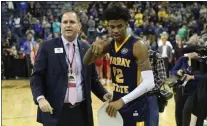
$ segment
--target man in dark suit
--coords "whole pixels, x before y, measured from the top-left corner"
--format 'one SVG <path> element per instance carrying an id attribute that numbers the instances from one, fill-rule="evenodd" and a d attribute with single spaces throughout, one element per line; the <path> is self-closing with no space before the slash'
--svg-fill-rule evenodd
<path id="1" fill-rule="evenodd" d="M 78 39 L 78 34 L 80 33 L 81 25 L 79 18 L 74 11 L 70 11 L 64 13 L 62 17 L 61 28 L 61 37 L 50 40 L 42 43 L 39 49 L 34 67 L 34 71 L 31 78 L 31 88 L 33 96 L 34 101 L 38 106 L 37 118 L 37 122 L 41 123 L 45 126 L 93 126 L 93 119 L 91 103 L 91 90 L 97 97 L 103 101 L 105 100 L 109 100 L 111 96 L 103 87 L 99 81 L 98 76 L 96 72 L 94 64 L 88 66 L 84 66 L 82 60 L 89 46 Z"/>

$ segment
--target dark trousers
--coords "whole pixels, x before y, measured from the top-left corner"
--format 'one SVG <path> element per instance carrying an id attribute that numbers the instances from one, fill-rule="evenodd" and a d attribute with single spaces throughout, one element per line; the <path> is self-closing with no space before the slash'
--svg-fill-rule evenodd
<path id="1" fill-rule="evenodd" d="M 86 102 L 81 102 L 81 104 L 73 108 L 71 108 L 69 107 L 69 103 L 65 103 L 63 107 L 61 115 L 58 123 L 57 126 L 88 126 L 87 113 Z"/>
<path id="2" fill-rule="evenodd" d="M 30 56 L 31 55 L 27 54 L 25 56 L 26 63 L 27 77 L 30 77 L 32 72 L 32 66 Z"/>
<path id="3" fill-rule="evenodd" d="M 194 106 L 191 96 L 192 98 L 193 94 L 189 96 L 187 96 L 183 95 L 183 89 L 181 88 L 176 88 L 175 91 L 175 114 L 176 122 L 177 126 L 189 126 L 191 118 L 191 114 L 193 110 Z"/>
<path id="4" fill-rule="evenodd" d="M 163 58 L 164 63 L 167 77 L 169 77 L 169 68 L 170 70 L 169 64 L 170 66 L 168 59 L 169 58 Z"/>

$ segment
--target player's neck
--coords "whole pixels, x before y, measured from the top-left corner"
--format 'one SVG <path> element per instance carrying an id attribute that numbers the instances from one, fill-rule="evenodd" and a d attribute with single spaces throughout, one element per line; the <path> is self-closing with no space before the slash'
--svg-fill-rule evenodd
<path id="1" fill-rule="evenodd" d="M 119 39 L 121 40 L 116 40 L 116 42 L 117 46 L 118 46 L 125 42 L 125 40 L 127 37 L 127 35 L 125 35 L 125 37 Z"/>

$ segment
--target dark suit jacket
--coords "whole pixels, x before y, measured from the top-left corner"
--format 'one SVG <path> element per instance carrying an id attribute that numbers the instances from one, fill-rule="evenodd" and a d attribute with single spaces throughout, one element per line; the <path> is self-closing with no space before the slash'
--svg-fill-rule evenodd
<path id="1" fill-rule="evenodd" d="M 173 59 L 172 50 L 170 47 L 170 46 L 167 45 L 167 55 L 170 61 L 170 63 L 171 63 Z M 158 51 L 160 54 L 161 56 L 163 51 L 163 46 L 160 46 L 158 49 Z"/>
<path id="2" fill-rule="evenodd" d="M 56 126 L 61 111 L 64 104 L 64 100 L 67 88 L 68 79 L 67 75 L 68 71 L 68 67 L 65 56 L 66 56 L 63 43 L 61 37 L 60 38 L 56 38 L 42 43 L 37 54 L 36 63 L 35 61 L 34 70 L 31 79 L 30 83 L 34 101 L 37 105 L 38 104 L 36 100 L 39 95 L 44 95 L 50 104 L 53 109 L 53 116 L 49 113 L 42 112 L 38 106 L 37 115 L 37 122 L 43 123 L 46 126 Z M 93 120 L 91 102 L 92 104 L 91 95 L 91 90 L 101 101 L 103 97 L 107 92 L 103 87 L 99 81 L 94 64 L 86 66 L 84 66 L 82 61 L 83 67 L 81 73 L 83 77 L 83 93 L 87 103 L 87 115 L 85 115 L 85 118 L 88 118 L 89 126 L 93 126 Z M 89 47 L 90 46 L 86 44 L 79 40 L 78 39 L 78 43 L 80 54 L 82 59 Z M 63 53 L 55 53 L 54 50 L 56 48 L 63 48 Z"/>

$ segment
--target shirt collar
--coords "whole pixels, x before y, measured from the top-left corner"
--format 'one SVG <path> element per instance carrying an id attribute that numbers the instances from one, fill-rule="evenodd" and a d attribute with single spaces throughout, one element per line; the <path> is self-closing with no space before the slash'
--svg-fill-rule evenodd
<path id="1" fill-rule="evenodd" d="M 66 45 L 70 42 L 69 41 L 65 39 L 63 35 L 61 35 L 62 40 L 65 46 Z M 77 46 L 77 40 L 78 36 L 71 42 L 74 43 L 75 46 Z"/>

